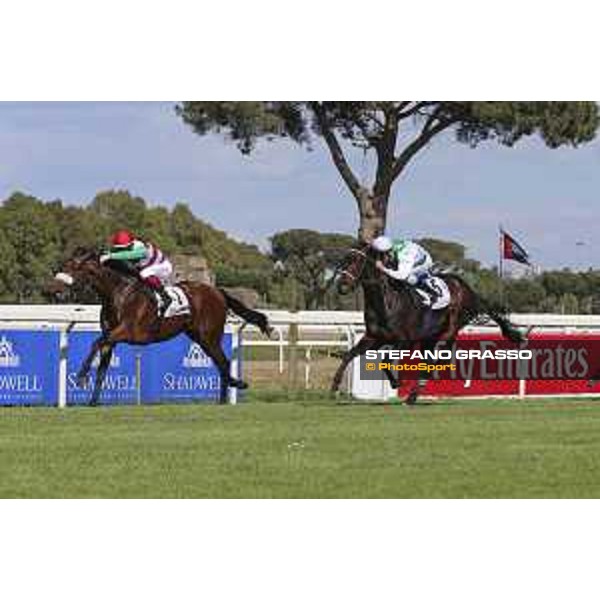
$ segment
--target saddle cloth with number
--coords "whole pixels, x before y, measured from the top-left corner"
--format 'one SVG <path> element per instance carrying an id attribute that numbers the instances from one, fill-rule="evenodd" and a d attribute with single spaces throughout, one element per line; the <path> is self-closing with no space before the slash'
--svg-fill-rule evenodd
<path id="1" fill-rule="evenodd" d="M 424 297 L 428 290 L 430 289 L 435 292 L 435 300 L 430 307 L 433 310 L 439 310 L 445 308 L 449 305 L 451 297 L 449 288 L 445 281 L 441 277 L 435 276 L 430 276 L 417 290 L 420 296 Z M 425 301 L 425 304 L 430 304 L 432 298 L 428 297 Z"/>
<path id="2" fill-rule="evenodd" d="M 165 290 L 171 298 L 172 300 L 163 318 L 167 318 L 189 314 L 190 314 L 191 310 L 188 298 L 182 289 L 178 286 L 165 286 Z M 157 301 L 157 307 L 162 308 L 163 302 L 159 295 L 155 294 Z"/>

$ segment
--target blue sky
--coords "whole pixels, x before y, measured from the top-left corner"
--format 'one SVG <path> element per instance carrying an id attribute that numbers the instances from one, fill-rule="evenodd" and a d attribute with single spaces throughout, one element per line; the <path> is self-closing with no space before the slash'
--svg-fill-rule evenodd
<path id="1" fill-rule="evenodd" d="M 249 157 L 242 156 L 234 146 L 217 137 L 199 138 L 174 115 L 174 102 L 154 103 L 87 102 L 32 103 L 0 102 L 0 199 L 18 189 L 47 200 L 59 198 L 68 203 L 87 204 L 99 190 L 124 188 L 154 204 L 172 205 L 177 201 L 187 201 L 196 215 L 238 238 L 266 247 L 268 237 L 278 230 L 300 227 L 354 233 L 358 225 L 354 203 L 318 141 L 312 153 L 288 143 L 264 143 Z M 394 188 L 388 224 L 389 233 L 414 237 L 428 236 L 456 240 L 468 246 L 471 256 L 493 264 L 497 255 L 497 229 L 499 221 L 525 245 L 535 261 L 547 268 L 600 266 L 600 242 L 596 242 L 600 172 L 600 141 L 574 149 L 548 150 L 537 139 L 526 140 L 510 150 L 490 142 L 474 150 L 455 143 L 449 135 L 434 141 L 413 163 Z M 364 167 L 359 157 L 359 172 Z"/>

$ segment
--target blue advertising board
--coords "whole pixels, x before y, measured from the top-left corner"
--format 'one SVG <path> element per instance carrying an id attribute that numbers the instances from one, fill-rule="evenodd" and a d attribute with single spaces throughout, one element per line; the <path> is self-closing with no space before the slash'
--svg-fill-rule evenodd
<path id="1" fill-rule="evenodd" d="M 0 405 L 56 405 L 58 394 L 59 363 L 60 347 L 60 334 L 56 331 L 36 331 L 0 330 Z"/>
<path id="2" fill-rule="evenodd" d="M 142 359 L 142 384 L 141 391 L 144 402 L 176 401 L 183 402 L 216 400 L 219 396 L 220 388 L 220 374 L 212 361 L 199 346 L 184 335 L 180 335 L 170 341 L 145 347 Z M 231 359 L 233 346 L 233 335 L 227 332 L 223 337 L 222 347 L 227 357 Z"/>
<path id="3" fill-rule="evenodd" d="M 136 358 L 142 356 L 142 348 L 125 344 L 120 344 L 115 347 L 103 385 L 100 401 L 103 404 L 131 404 L 137 402 L 139 397 L 136 362 Z M 80 332 L 70 332 L 67 355 L 67 404 L 76 405 L 89 403 L 94 385 L 99 358 L 96 356 L 89 374 L 83 385 L 79 385 L 77 381 L 77 373 L 89 352 L 94 341 L 99 336 L 98 332 Z"/>
<path id="4" fill-rule="evenodd" d="M 212 401 L 220 397 L 220 374 L 212 361 L 199 346 L 183 335 L 169 341 L 144 347 L 122 344 L 116 345 L 105 379 L 100 400 L 101 404 L 120 404 L 174 402 Z M 0 330 L 0 405 L 57 405 L 60 386 L 60 331 Z M 66 358 L 66 405 L 81 405 L 89 403 L 94 385 L 99 358 L 95 359 L 85 382 L 80 385 L 77 379 L 77 373 L 99 333 L 95 331 L 73 331 L 68 334 Z M 231 361 L 233 353 L 234 339 L 232 333 L 226 333 L 223 338 L 222 348 Z"/>

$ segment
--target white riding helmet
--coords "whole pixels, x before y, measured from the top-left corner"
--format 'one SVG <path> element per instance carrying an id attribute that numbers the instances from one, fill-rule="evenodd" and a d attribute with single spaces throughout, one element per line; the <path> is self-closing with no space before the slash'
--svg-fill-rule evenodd
<path id="1" fill-rule="evenodd" d="M 388 236 L 381 235 L 372 240 L 371 244 L 371 248 L 377 251 L 382 253 L 387 252 L 391 250 L 393 246 L 392 240 Z"/>

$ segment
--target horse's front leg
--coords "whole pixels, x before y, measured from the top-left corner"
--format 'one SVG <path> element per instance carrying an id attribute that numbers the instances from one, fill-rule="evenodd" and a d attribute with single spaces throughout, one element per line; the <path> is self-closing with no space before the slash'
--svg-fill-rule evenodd
<path id="1" fill-rule="evenodd" d="M 405 403 L 408 406 L 412 406 L 416 404 L 420 393 L 426 385 L 430 375 L 429 371 L 427 371 L 418 378 L 415 385 L 406 398 Z M 433 350 L 435 347 L 437 342 L 433 341 L 427 341 L 420 344 L 420 350 L 424 353 L 429 350 Z M 418 345 L 413 345 L 411 349 L 413 349 Z M 436 360 L 432 362 L 435 364 Z"/>
<path id="2" fill-rule="evenodd" d="M 419 378 L 416 386 L 410 393 L 405 401 L 406 405 L 411 406 L 416 404 L 419 396 L 431 378 L 432 373 L 428 370 Z M 446 340 L 440 340 L 430 341 L 422 345 L 422 350 L 435 350 L 440 341 L 446 342 L 447 347 L 454 351 L 455 343 L 454 338 L 448 337 Z M 434 360 L 431 364 L 436 365 L 440 362 L 438 360 Z"/>
<path id="3" fill-rule="evenodd" d="M 95 357 L 102 345 L 106 340 L 106 335 L 104 332 L 101 336 L 96 339 L 92 345 L 91 349 L 86 358 L 82 364 L 78 372 L 77 377 L 77 382 L 79 386 L 83 386 L 85 383 Z"/>
<path id="4" fill-rule="evenodd" d="M 98 405 L 103 383 L 112 358 L 113 349 L 113 345 L 109 343 L 104 343 L 100 348 L 100 362 L 96 372 L 96 378 L 92 396 L 90 402 L 90 406 L 94 406 Z"/>
<path id="5" fill-rule="evenodd" d="M 400 370 L 397 371 L 395 377 L 392 370 L 386 369 L 384 372 L 389 382 L 392 389 L 397 391 L 401 386 L 403 381 Z M 401 350 L 406 349 L 411 350 L 414 345 L 412 342 L 404 342 L 395 344 L 392 349 L 397 350 Z"/>
<path id="6" fill-rule="evenodd" d="M 378 344 L 371 338 L 363 337 L 358 343 L 343 355 L 341 362 L 334 376 L 331 387 L 331 393 L 337 393 L 344 373 L 348 365 L 352 360 Z"/>
<path id="7" fill-rule="evenodd" d="M 401 383 L 401 379 L 399 371 L 395 377 L 391 370 L 387 369 L 384 372 L 389 382 L 391 387 L 393 390 L 397 390 L 400 387 Z"/>

